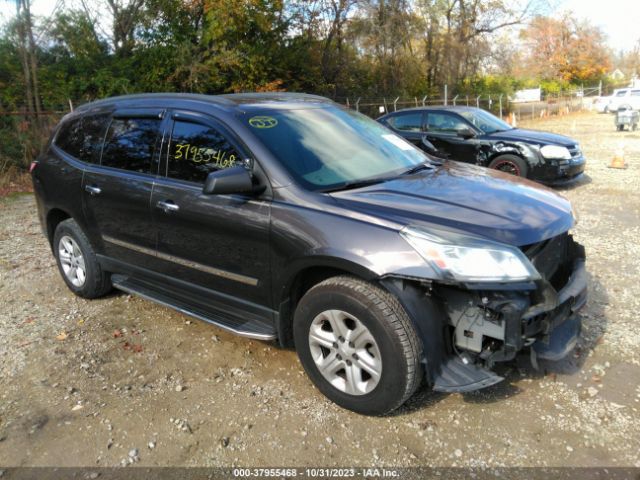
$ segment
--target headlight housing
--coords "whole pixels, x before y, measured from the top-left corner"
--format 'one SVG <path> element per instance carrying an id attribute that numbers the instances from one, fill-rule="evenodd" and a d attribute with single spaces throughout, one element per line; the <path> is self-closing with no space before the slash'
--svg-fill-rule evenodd
<path id="1" fill-rule="evenodd" d="M 539 279 L 540 275 L 525 255 L 518 248 L 496 243 L 473 237 L 450 235 L 443 232 L 436 234 L 414 227 L 407 226 L 401 230 L 400 234 L 441 276 L 443 280 L 452 280 L 460 282 L 507 282 L 530 281 Z"/>
<path id="2" fill-rule="evenodd" d="M 571 154 L 567 148 L 562 146 L 552 145 L 547 145 L 540 148 L 540 152 L 542 156 L 546 159 L 564 159 L 571 160 Z"/>

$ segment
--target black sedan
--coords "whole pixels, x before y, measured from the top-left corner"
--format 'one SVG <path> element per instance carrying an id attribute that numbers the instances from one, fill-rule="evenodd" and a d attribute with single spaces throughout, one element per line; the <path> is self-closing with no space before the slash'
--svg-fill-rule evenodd
<path id="1" fill-rule="evenodd" d="M 380 122 L 433 156 L 475 164 L 499 170 L 547 184 L 562 184 L 576 179 L 584 173 L 585 161 L 578 143 L 569 137 L 546 132 L 515 128 L 485 110 L 473 107 L 451 106 L 439 106 L 407 109 L 393 112 L 379 118 Z"/>

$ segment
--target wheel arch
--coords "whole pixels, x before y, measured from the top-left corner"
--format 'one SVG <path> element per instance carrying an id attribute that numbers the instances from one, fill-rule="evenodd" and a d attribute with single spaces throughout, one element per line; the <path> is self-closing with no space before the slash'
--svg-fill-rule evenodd
<path id="1" fill-rule="evenodd" d="M 315 285 L 331 277 L 342 275 L 350 275 L 363 280 L 371 281 L 380 278 L 376 273 L 361 265 L 350 260 L 334 257 L 311 257 L 296 263 L 289 269 L 289 273 L 284 276 L 287 280 L 276 290 L 276 297 L 278 308 L 277 328 L 279 344 L 284 347 L 293 347 L 293 333 L 292 328 L 294 312 L 298 302 L 307 291 Z"/>
<path id="2" fill-rule="evenodd" d="M 511 155 L 519 157 L 523 160 L 528 164 L 530 164 L 530 161 L 527 157 L 517 146 L 505 145 L 503 149 L 499 150 L 493 149 L 487 158 L 486 165 L 488 165 L 496 159 L 502 156 L 507 155 Z"/>
<path id="3" fill-rule="evenodd" d="M 62 209 L 58 208 L 51 208 L 47 213 L 46 218 L 46 222 L 47 238 L 51 247 L 53 244 L 53 240 L 56 228 L 62 222 L 68 219 L 73 218 L 69 213 Z"/>

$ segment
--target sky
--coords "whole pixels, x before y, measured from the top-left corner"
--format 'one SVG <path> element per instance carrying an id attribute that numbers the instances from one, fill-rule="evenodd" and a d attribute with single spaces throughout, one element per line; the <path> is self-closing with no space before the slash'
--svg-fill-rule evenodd
<path id="1" fill-rule="evenodd" d="M 572 10 L 580 18 L 588 20 L 593 24 L 599 26 L 609 38 L 608 45 L 616 51 L 625 50 L 631 50 L 640 38 L 640 0 L 550 0 L 554 5 L 551 14 L 558 14 L 566 10 Z M 60 0 L 32 0 L 32 10 L 35 15 L 44 16 L 49 15 Z M 0 25 L 15 14 L 15 0 L 0 0 Z"/>
<path id="2" fill-rule="evenodd" d="M 571 10 L 580 18 L 589 20 L 593 24 L 600 27 L 608 37 L 608 43 L 615 51 L 626 50 L 631 50 L 640 38 L 640 1 L 636 0 L 561 0 L 556 9 L 557 13 L 567 10 Z"/>

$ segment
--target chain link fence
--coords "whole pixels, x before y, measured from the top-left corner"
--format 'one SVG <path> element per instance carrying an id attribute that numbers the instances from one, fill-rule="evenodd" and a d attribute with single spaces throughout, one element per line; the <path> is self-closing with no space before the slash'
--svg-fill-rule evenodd
<path id="1" fill-rule="evenodd" d="M 502 94 L 462 95 L 456 95 L 448 97 L 407 97 L 355 98 L 346 98 L 336 100 L 340 103 L 373 118 L 377 118 L 387 113 L 409 108 L 432 106 L 468 106 L 484 109 L 505 120 L 512 120 L 531 119 L 554 115 L 561 115 L 583 110 L 592 110 L 595 99 L 600 96 L 596 95 L 587 95 L 576 92 L 567 94 L 547 95 L 539 101 L 527 102 L 517 102 Z"/>

